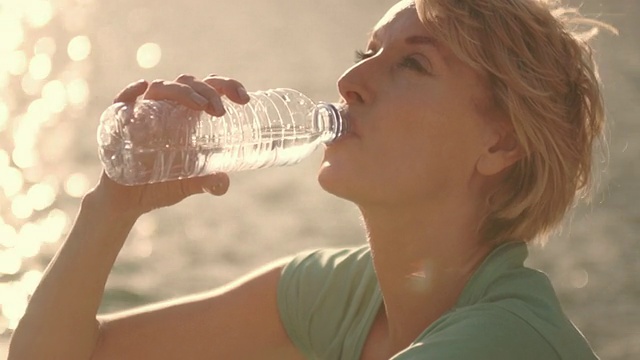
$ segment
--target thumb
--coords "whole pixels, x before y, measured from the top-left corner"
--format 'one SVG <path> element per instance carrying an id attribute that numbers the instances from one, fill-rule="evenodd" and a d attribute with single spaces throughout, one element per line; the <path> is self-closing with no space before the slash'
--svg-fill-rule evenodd
<path id="1" fill-rule="evenodd" d="M 202 180 L 201 187 L 202 191 L 216 196 L 220 196 L 225 194 L 228 190 L 230 183 L 230 179 L 226 173 L 215 173 L 215 174 L 203 177 Z"/>

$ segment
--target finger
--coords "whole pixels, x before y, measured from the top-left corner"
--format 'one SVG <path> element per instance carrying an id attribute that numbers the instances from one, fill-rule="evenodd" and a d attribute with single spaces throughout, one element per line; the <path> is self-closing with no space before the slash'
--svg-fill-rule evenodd
<path id="1" fill-rule="evenodd" d="M 206 112 L 214 116 L 223 116 L 226 112 L 220 95 L 212 86 L 189 75 L 180 75 L 175 81 L 189 86 L 193 89 L 200 95 L 208 100 L 208 103 L 205 109 Z"/>
<path id="2" fill-rule="evenodd" d="M 143 95 L 143 99 L 160 100 L 169 100 L 174 101 L 191 109 L 200 111 L 205 110 L 209 103 L 206 98 L 197 93 L 194 89 L 187 85 L 171 81 L 158 80 L 154 80 L 148 87 L 146 91 Z"/>
<path id="3" fill-rule="evenodd" d="M 249 102 L 250 98 L 244 86 L 238 81 L 234 79 L 218 76 L 213 74 L 208 76 L 204 80 L 204 82 L 213 87 L 219 94 L 227 96 L 231 100 L 237 103 L 241 104 L 245 104 Z"/>
<path id="4" fill-rule="evenodd" d="M 206 177 L 207 181 L 203 187 L 204 191 L 210 194 L 218 196 L 224 195 L 228 190 L 230 185 L 230 181 L 229 176 L 225 173 L 218 173 Z"/>
<path id="5" fill-rule="evenodd" d="M 227 191 L 230 183 L 228 175 L 225 173 L 215 173 L 215 174 L 206 176 L 182 180 L 181 180 L 181 191 L 184 197 L 192 195 L 206 192 L 213 195 L 219 196 L 224 195 Z"/>
<path id="6" fill-rule="evenodd" d="M 145 80 L 139 80 L 129 84 L 115 97 L 113 101 L 114 103 L 123 102 L 134 102 L 141 95 L 147 90 L 148 84 Z"/>

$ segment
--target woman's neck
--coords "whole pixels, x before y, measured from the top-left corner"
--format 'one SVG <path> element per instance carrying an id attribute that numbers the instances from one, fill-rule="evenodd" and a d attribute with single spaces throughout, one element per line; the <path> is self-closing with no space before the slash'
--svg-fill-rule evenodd
<path id="1" fill-rule="evenodd" d="M 490 246 L 480 242 L 477 232 L 481 218 L 476 208 L 452 203 L 447 206 L 441 205 L 432 212 L 426 209 L 381 207 L 361 208 L 372 252 L 374 265 L 384 300 L 385 312 L 382 320 L 386 323 L 388 346 L 390 350 L 399 350 L 405 348 L 427 327 L 454 306 L 463 288 L 475 270 L 491 250 Z"/>

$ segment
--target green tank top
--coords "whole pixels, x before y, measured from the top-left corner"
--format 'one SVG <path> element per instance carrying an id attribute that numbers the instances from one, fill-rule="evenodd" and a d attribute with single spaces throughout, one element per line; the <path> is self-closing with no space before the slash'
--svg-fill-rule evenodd
<path id="1" fill-rule="evenodd" d="M 465 286 L 455 306 L 421 333 L 410 346 L 394 356 L 392 360 L 424 359 L 429 360 L 554 360 L 591 360 L 597 358 L 584 338 L 564 314 L 546 274 L 523 266 L 528 253 L 525 243 L 509 243 L 496 248 L 484 261 Z M 290 338 L 308 359 L 329 360 L 355 360 L 359 358 L 370 328 L 383 301 L 373 267 L 369 246 L 356 248 L 326 249 L 302 253 L 293 258 L 283 270 L 278 289 L 278 304 L 281 319 Z"/>

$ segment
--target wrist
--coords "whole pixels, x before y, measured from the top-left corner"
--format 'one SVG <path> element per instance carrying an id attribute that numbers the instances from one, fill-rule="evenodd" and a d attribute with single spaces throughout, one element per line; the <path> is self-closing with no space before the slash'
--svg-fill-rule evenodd
<path id="1" fill-rule="evenodd" d="M 134 223 L 144 212 L 128 207 L 120 202 L 117 196 L 113 196 L 113 194 L 106 194 L 98 188 L 94 188 L 83 196 L 81 203 L 81 211 L 87 211 L 98 214 L 102 217 L 111 221 L 118 221 Z"/>

